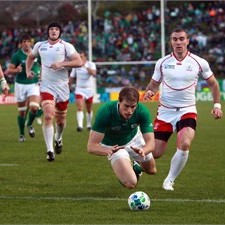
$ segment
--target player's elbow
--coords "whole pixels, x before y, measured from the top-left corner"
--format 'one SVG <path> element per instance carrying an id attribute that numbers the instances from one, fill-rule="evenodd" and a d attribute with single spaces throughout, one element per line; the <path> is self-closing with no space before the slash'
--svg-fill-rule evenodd
<path id="1" fill-rule="evenodd" d="M 87 152 L 91 154 L 95 154 L 94 153 L 92 146 L 94 146 L 90 143 L 88 143 L 87 146 Z"/>
<path id="2" fill-rule="evenodd" d="M 35 60 L 36 57 L 31 53 L 29 53 L 27 57 L 26 61 L 31 62 L 34 60 Z"/>
<path id="3" fill-rule="evenodd" d="M 91 74 L 91 75 L 96 76 L 97 74 L 96 70 L 93 70 Z"/>
<path id="4" fill-rule="evenodd" d="M 90 153 L 91 153 L 91 150 L 90 145 L 87 145 L 87 152 Z"/>

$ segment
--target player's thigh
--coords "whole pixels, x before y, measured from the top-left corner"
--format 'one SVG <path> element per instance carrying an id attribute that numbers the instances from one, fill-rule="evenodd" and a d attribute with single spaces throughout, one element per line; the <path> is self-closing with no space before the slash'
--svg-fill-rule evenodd
<path id="1" fill-rule="evenodd" d="M 118 178 L 124 178 L 132 176 L 132 168 L 130 160 L 126 158 L 118 158 L 112 165 L 112 167 L 114 171 L 114 172 Z"/>
<path id="2" fill-rule="evenodd" d="M 194 138 L 195 134 L 195 130 L 193 128 L 189 127 L 184 127 L 184 128 L 180 130 L 177 134 L 177 148 L 180 149 L 185 150 L 189 150 L 192 142 Z"/>
<path id="3" fill-rule="evenodd" d="M 45 92 L 41 92 L 41 106 L 43 111 L 44 117 L 46 122 L 47 121 L 51 122 L 54 117 L 55 113 L 55 103 L 54 96 L 52 94 Z"/>
<path id="4" fill-rule="evenodd" d="M 140 163 L 142 167 L 142 168 L 144 171 L 145 172 L 149 174 L 154 174 L 158 171 L 156 171 L 156 165 L 155 160 L 152 156 L 151 159 L 147 161 L 141 162 Z"/>
<path id="5" fill-rule="evenodd" d="M 93 96 L 87 99 L 86 100 L 85 102 L 87 111 L 88 112 L 90 113 L 92 110 L 93 100 Z"/>
<path id="6" fill-rule="evenodd" d="M 79 111 L 83 110 L 84 102 L 84 97 L 81 95 L 76 95 L 76 102 L 77 110 Z"/>
<path id="7" fill-rule="evenodd" d="M 31 111 L 35 112 L 39 109 L 40 105 L 40 96 L 34 95 L 28 97 L 28 103 L 29 101 L 28 105 L 29 103 L 28 107 L 29 107 Z"/>
<path id="8" fill-rule="evenodd" d="M 65 124 L 67 112 L 69 101 L 67 100 L 68 101 L 58 102 L 56 104 L 55 111 L 55 115 L 56 123 L 59 125 L 63 125 Z"/>
<path id="9" fill-rule="evenodd" d="M 129 154 L 128 153 L 125 149 L 120 149 L 120 150 L 116 152 L 110 156 L 108 158 L 110 162 L 114 172 L 118 178 L 125 178 L 127 176 L 132 176 L 132 173 L 133 171 L 131 163 Z"/>
<path id="10" fill-rule="evenodd" d="M 158 139 L 155 139 L 155 148 L 153 152 L 152 153 L 154 157 L 154 158 L 158 158 L 162 156 L 164 153 L 167 147 L 167 141 L 162 140 Z"/>
<path id="11" fill-rule="evenodd" d="M 52 120 L 54 118 L 55 114 L 55 107 L 54 103 L 56 103 L 52 100 L 45 100 L 43 101 L 42 102 L 42 108 L 44 116 L 45 119 L 48 120 Z"/>
<path id="12" fill-rule="evenodd" d="M 196 127 L 197 123 L 197 114 L 195 113 L 185 113 L 187 114 L 182 115 L 181 120 L 178 121 L 176 125 L 177 129 L 177 147 L 180 149 L 185 150 L 189 150 L 192 142 L 194 138 L 195 134 Z"/>
<path id="13" fill-rule="evenodd" d="M 27 98 L 25 87 L 23 84 L 18 84 L 20 83 L 15 82 L 14 93 L 16 100 L 18 103 L 21 102 L 25 102 Z"/>
<path id="14" fill-rule="evenodd" d="M 130 159 L 124 158 L 119 158 L 112 164 L 112 168 L 116 176 L 124 186 L 130 189 L 134 188 L 136 186 L 137 182 L 137 178 L 133 169 L 131 165 Z"/>
<path id="15" fill-rule="evenodd" d="M 163 114 L 160 119 L 157 117 L 154 122 L 154 126 L 155 144 L 155 148 L 153 152 L 153 154 L 154 158 L 158 158 L 162 156 L 164 153 L 166 149 L 167 145 L 167 143 L 173 133 L 174 130 L 172 121 L 167 121 L 168 118 Z M 170 111 L 169 113 L 171 113 Z"/>
<path id="16" fill-rule="evenodd" d="M 36 83 L 32 84 L 29 84 L 25 86 L 27 94 L 27 97 L 34 96 L 40 96 L 40 88 L 38 84 Z"/>
<path id="17" fill-rule="evenodd" d="M 28 101 L 31 102 L 35 102 L 39 104 L 40 102 L 40 96 L 36 95 L 32 95 L 28 97 Z"/>

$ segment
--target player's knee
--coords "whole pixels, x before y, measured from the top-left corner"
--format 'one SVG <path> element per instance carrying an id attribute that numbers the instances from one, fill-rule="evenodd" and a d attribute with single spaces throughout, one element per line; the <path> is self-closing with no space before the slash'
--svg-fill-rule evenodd
<path id="1" fill-rule="evenodd" d="M 58 126 L 64 126 L 66 120 L 66 116 L 67 110 L 62 111 L 56 110 L 55 114 L 56 120 L 56 122 Z"/>
<path id="2" fill-rule="evenodd" d="M 134 189 L 135 188 L 137 184 L 137 180 L 127 180 L 123 182 L 122 181 L 123 186 L 129 189 Z"/>
<path id="3" fill-rule="evenodd" d="M 158 145 L 160 146 L 156 146 L 153 152 L 152 152 L 154 159 L 160 158 L 164 153 L 166 148 L 166 145 Z"/>
<path id="4" fill-rule="evenodd" d="M 39 107 L 39 103 L 35 102 L 30 102 L 29 105 L 29 109 L 34 113 L 36 113 L 38 111 Z"/>
<path id="5" fill-rule="evenodd" d="M 163 154 L 159 151 L 154 150 L 152 153 L 154 158 L 156 159 L 161 157 L 162 155 Z"/>
<path id="6" fill-rule="evenodd" d="M 65 127 L 66 122 L 65 121 L 64 119 L 63 121 L 59 120 L 61 121 L 56 121 L 56 124 L 60 127 Z"/>
<path id="7" fill-rule="evenodd" d="M 124 177 L 125 178 L 120 180 L 120 181 L 123 185 L 125 187 L 129 189 L 133 189 L 137 186 L 138 180 L 135 174 L 133 176 L 127 177 L 126 178 Z"/>
<path id="8" fill-rule="evenodd" d="M 48 121 L 53 119 L 55 114 L 55 110 L 54 105 L 52 101 L 46 101 L 42 102 L 42 108 L 44 113 L 44 117 L 45 121 Z"/>
<path id="9" fill-rule="evenodd" d="M 186 150 L 190 149 L 190 145 L 191 145 L 190 141 L 186 140 L 182 142 L 181 145 L 181 149 Z"/>
<path id="10" fill-rule="evenodd" d="M 51 124 L 53 122 L 53 118 L 54 118 L 52 114 L 50 112 L 49 114 L 47 113 L 45 114 L 44 115 L 44 120 L 46 125 L 49 124 Z"/>
<path id="11" fill-rule="evenodd" d="M 21 106 L 23 107 L 18 107 L 18 112 L 26 112 L 27 111 L 27 107 L 25 106 Z"/>
<path id="12" fill-rule="evenodd" d="M 149 168 L 149 170 L 143 171 L 146 173 L 151 175 L 155 175 L 157 172 L 157 171 L 156 167 L 152 167 L 154 168 Z"/>
<path id="13" fill-rule="evenodd" d="M 27 107 L 25 106 L 21 106 L 23 107 L 18 107 L 18 113 L 21 117 L 25 117 L 26 115 Z"/>
<path id="14" fill-rule="evenodd" d="M 155 175 L 157 172 L 156 166 L 152 166 L 147 169 L 144 169 L 144 172 L 150 175 Z"/>

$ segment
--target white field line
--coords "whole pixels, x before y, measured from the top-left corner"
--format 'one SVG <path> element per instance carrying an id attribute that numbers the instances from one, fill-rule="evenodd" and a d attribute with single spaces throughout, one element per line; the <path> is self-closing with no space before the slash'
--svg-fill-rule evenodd
<path id="1" fill-rule="evenodd" d="M 5 167 L 6 167 L 9 166 L 7 167 L 14 166 L 18 166 L 20 164 L 5 164 L 1 163 L 0 166 Z"/>
<path id="2" fill-rule="evenodd" d="M 4 199 L 23 200 L 34 200 L 38 201 L 43 200 L 65 201 L 65 200 L 70 201 L 127 201 L 127 199 L 121 198 L 110 198 L 92 197 L 57 197 L 51 196 L 53 197 L 48 197 L 22 196 L 0 196 L 0 199 Z M 225 203 L 225 199 L 151 199 L 151 201 L 156 202 L 177 202 L 179 203 L 184 202 L 203 203 L 216 203 L 223 204 Z"/>

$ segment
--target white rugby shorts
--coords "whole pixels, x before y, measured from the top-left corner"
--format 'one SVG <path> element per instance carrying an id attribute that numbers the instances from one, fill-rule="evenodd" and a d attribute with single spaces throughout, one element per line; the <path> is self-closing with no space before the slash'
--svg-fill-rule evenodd
<path id="1" fill-rule="evenodd" d="M 17 102 L 22 102 L 26 101 L 27 98 L 34 95 L 36 96 L 40 96 L 40 88 L 38 84 L 39 83 L 27 84 L 22 84 L 15 82 L 15 87 L 14 91 L 15 97 Z"/>
<path id="2" fill-rule="evenodd" d="M 197 115 L 197 111 L 196 106 L 194 106 L 182 108 L 179 110 L 168 108 L 166 108 L 162 106 L 161 105 L 158 109 L 157 115 L 157 119 L 163 121 L 164 121 L 171 124 L 173 128 L 173 132 L 174 131 L 176 130 L 176 125 L 178 121 L 180 121 L 182 116 L 188 113 L 196 113 Z M 157 124 L 154 124 L 154 129 L 157 130 Z"/>
<path id="3" fill-rule="evenodd" d="M 91 88 L 87 87 L 89 88 L 83 87 L 76 87 L 75 92 L 74 91 L 75 95 L 80 95 L 84 97 L 86 99 L 88 99 L 94 96 L 94 88 Z"/>
<path id="4" fill-rule="evenodd" d="M 120 150 L 114 153 L 110 156 L 108 156 L 108 159 L 111 163 L 112 164 L 117 160 L 120 158 L 124 158 L 129 160 L 132 159 L 139 162 L 145 162 L 150 161 L 153 156 L 152 157 L 152 153 L 149 153 L 149 154 L 145 156 L 145 158 L 142 157 L 130 148 L 130 146 L 137 147 L 142 147 L 145 143 L 144 139 L 143 138 L 142 134 L 139 129 L 137 133 L 134 137 L 130 142 L 126 144 L 124 149 L 120 149 Z M 105 144 L 104 146 L 106 146 Z M 110 147 L 109 145 L 108 147 Z"/>
<path id="5" fill-rule="evenodd" d="M 68 83 L 60 82 L 55 83 L 45 82 L 41 82 L 40 89 L 40 91 L 41 93 L 45 92 L 51 94 L 53 96 L 54 96 L 56 103 L 59 102 L 64 102 L 68 100 L 70 94 L 69 87 Z"/>

